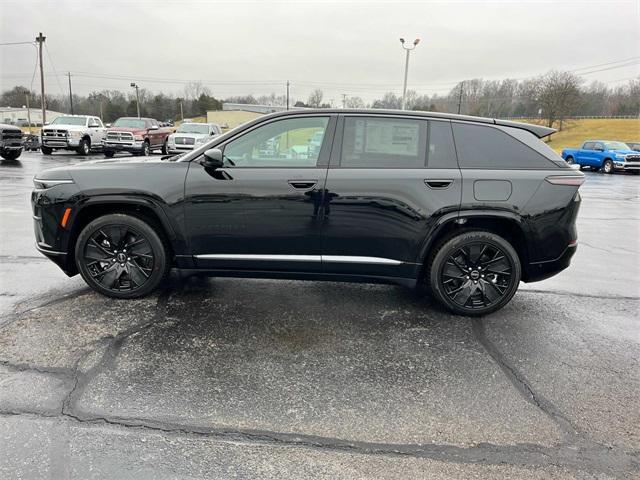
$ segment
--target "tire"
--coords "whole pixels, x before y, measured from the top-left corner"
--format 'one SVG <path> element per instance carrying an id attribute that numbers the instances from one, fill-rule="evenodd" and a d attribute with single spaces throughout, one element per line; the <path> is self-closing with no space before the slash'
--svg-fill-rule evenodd
<path id="1" fill-rule="evenodd" d="M 18 150 L 16 151 L 8 151 L 0 153 L 0 157 L 1 157 L 6 160 L 13 161 L 17 160 L 20 156 L 22 152 L 22 150 Z"/>
<path id="2" fill-rule="evenodd" d="M 518 254 L 510 243 L 498 235 L 485 231 L 468 231 L 442 241 L 431 256 L 427 266 L 427 284 L 433 297 L 442 305 L 453 313 L 468 316 L 479 316 L 494 312 L 505 306 L 511 299 L 517 290 L 521 277 L 521 267 Z"/>
<path id="3" fill-rule="evenodd" d="M 568 156 L 565 160 L 567 164 L 569 164 L 570 165 L 574 163 L 574 160 L 572 156 Z"/>
<path id="4" fill-rule="evenodd" d="M 49 147 L 43 146 L 41 146 L 41 152 L 46 155 L 51 155 L 53 151 L 53 149 Z"/>
<path id="5" fill-rule="evenodd" d="M 168 155 L 168 141 L 166 138 L 162 146 L 162 150 L 161 151 L 162 155 Z"/>
<path id="6" fill-rule="evenodd" d="M 146 139 L 143 143 L 142 150 L 141 148 L 140 155 L 145 156 L 149 156 L 151 152 L 149 143 Z"/>
<path id="7" fill-rule="evenodd" d="M 108 214 L 92 221 L 82 230 L 77 240 L 74 253 L 76 265 L 85 282 L 94 290 L 109 297 L 127 299 L 143 297 L 155 290 L 168 273 L 170 268 L 169 249 L 162 231 L 158 232 L 152 222 L 126 214 Z"/>
<path id="8" fill-rule="evenodd" d="M 77 153 L 82 156 L 86 156 L 89 155 L 90 151 L 90 142 L 88 139 L 84 138 L 82 140 L 81 138 L 79 145 L 77 149 Z"/>
<path id="9" fill-rule="evenodd" d="M 636 175 L 640 175 L 640 170 L 633 170 L 633 174 Z"/>
<path id="10" fill-rule="evenodd" d="M 613 162 L 609 159 L 607 159 L 603 162 L 602 167 L 602 172 L 608 174 L 613 174 L 614 172 L 614 167 Z"/>
<path id="11" fill-rule="evenodd" d="M 115 151 L 111 150 L 104 150 L 104 152 L 103 152 L 106 158 L 110 158 L 114 157 L 115 153 Z"/>

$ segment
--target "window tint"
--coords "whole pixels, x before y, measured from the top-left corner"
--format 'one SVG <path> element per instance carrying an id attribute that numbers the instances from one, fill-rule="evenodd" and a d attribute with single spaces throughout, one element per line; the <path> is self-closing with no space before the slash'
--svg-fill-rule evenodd
<path id="1" fill-rule="evenodd" d="M 588 150 L 594 150 L 595 144 L 594 142 L 585 142 L 583 146 L 583 149 Z"/>
<path id="2" fill-rule="evenodd" d="M 451 126 L 450 122 L 430 121 L 429 132 L 429 145 L 427 163 L 427 168 L 458 168 Z"/>
<path id="3" fill-rule="evenodd" d="M 267 124 L 252 131 L 227 144 L 224 149 L 224 157 L 240 167 L 315 167 L 318 159 L 329 119 L 328 117 L 307 117 L 282 120 Z"/>
<path id="4" fill-rule="evenodd" d="M 452 123 L 459 163 L 461 168 L 484 168 L 507 169 L 530 168 L 549 168 L 553 165 L 544 157 L 500 129 L 488 126 L 457 123 Z"/>
<path id="5" fill-rule="evenodd" d="M 362 167 L 375 168 L 425 168 L 426 130 L 427 122 L 419 120 L 413 120 L 392 118 L 346 117 L 344 125 L 344 136 L 341 157 L 341 166 L 348 168 L 358 168 Z"/>

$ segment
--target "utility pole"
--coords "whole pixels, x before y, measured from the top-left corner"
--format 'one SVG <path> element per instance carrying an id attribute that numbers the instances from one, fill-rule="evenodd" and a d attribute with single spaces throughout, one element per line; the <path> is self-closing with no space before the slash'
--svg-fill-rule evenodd
<path id="1" fill-rule="evenodd" d="M 461 109 L 462 99 L 463 93 L 464 81 L 462 81 L 460 87 L 459 98 L 458 105 L 458 109 L 457 113 L 459 114 L 461 113 Z"/>
<path id="2" fill-rule="evenodd" d="M 72 91 L 71 80 L 71 74 L 69 71 L 67 75 L 68 75 L 69 91 L 69 97 L 71 114 L 73 115 L 74 114 L 73 103 Z"/>
<path id="3" fill-rule="evenodd" d="M 140 113 L 139 94 L 139 86 L 135 83 L 133 82 L 129 85 L 134 88 L 135 88 L 136 92 L 136 101 L 137 113 L 137 117 L 140 118 Z"/>
<path id="4" fill-rule="evenodd" d="M 345 109 L 346 107 L 346 102 L 347 94 L 343 93 L 342 94 L 342 108 Z"/>
<path id="5" fill-rule="evenodd" d="M 411 51 L 417 46 L 420 41 L 420 38 L 415 39 L 412 46 L 406 46 L 404 38 L 400 38 L 401 43 L 406 52 L 404 79 L 403 92 L 401 105 L 401 109 L 404 110 L 406 106 L 406 95 L 408 74 L 409 60 L 409 56 Z"/>
<path id="6" fill-rule="evenodd" d="M 289 103 L 290 105 L 289 98 L 290 98 L 289 95 L 290 82 L 288 80 L 286 83 L 286 110 L 289 110 Z"/>
<path id="7" fill-rule="evenodd" d="M 180 107 L 181 121 L 184 121 L 183 104 L 183 101 L 184 100 L 180 99 Z"/>
<path id="8" fill-rule="evenodd" d="M 44 42 L 47 38 L 39 31 L 39 36 L 35 39 L 39 46 L 39 65 L 40 69 L 41 91 L 41 97 L 42 119 L 42 125 L 46 124 L 46 114 L 45 91 L 44 81 L 43 64 L 43 58 L 42 51 Z"/>

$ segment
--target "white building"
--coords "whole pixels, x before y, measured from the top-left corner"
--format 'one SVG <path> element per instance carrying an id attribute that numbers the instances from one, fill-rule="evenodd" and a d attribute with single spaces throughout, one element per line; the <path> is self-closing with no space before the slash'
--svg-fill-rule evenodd
<path id="1" fill-rule="evenodd" d="M 42 110 L 38 108 L 31 108 L 29 113 L 27 108 L 0 107 L 0 123 L 22 126 L 27 126 L 30 112 L 30 119 L 33 126 L 42 126 Z M 46 121 L 50 122 L 59 116 L 64 114 L 46 109 Z"/>

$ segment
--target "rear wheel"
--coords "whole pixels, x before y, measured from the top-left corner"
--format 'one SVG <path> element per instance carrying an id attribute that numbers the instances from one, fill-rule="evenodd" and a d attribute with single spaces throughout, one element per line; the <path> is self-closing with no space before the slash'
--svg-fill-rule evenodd
<path id="1" fill-rule="evenodd" d="M 427 270 L 429 287 L 433 295 L 440 303 L 453 312 L 461 315 L 476 316 L 491 313 L 505 306 L 511 299 L 517 290 L 521 276 L 521 267 L 517 253 L 508 241 L 498 235 L 484 231 L 469 231 L 444 241 L 431 257 Z"/>
<path id="2" fill-rule="evenodd" d="M 75 260 L 79 271 L 88 285 L 100 293 L 114 298 L 137 298 L 148 294 L 157 288 L 170 269 L 169 250 L 161 235 L 148 222 L 134 216 L 122 214 L 110 214 L 98 218 L 87 225 L 79 235 L 75 250 Z"/>
<path id="3" fill-rule="evenodd" d="M 41 152 L 46 155 L 48 155 L 52 154 L 53 150 L 52 148 L 44 146 L 41 146 Z"/>
<path id="4" fill-rule="evenodd" d="M 612 174 L 614 171 L 614 167 L 613 163 L 610 159 L 606 159 L 603 163 L 602 167 L 602 171 L 607 174 Z"/>

